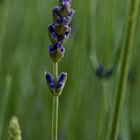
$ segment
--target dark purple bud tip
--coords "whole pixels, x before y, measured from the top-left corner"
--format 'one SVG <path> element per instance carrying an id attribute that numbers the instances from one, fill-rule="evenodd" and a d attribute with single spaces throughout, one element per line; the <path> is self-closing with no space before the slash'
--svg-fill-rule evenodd
<path id="1" fill-rule="evenodd" d="M 60 36 L 58 40 L 62 43 L 60 44 L 64 44 L 68 39 L 71 32 L 71 28 L 67 28 L 69 29 L 61 36 Z"/>
<path id="2" fill-rule="evenodd" d="M 58 24 L 62 24 L 67 25 L 68 21 L 66 17 L 61 17 L 60 20 L 57 21 Z"/>
<path id="3" fill-rule="evenodd" d="M 103 77 L 104 69 L 103 70 L 103 65 L 101 64 L 99 64 L 96 70 L 96 72 L 97 76 L 102 77 Z"/>
<path id="4" fill-rule="evenodd" d="M 67 77 L 67 73 L 62 72 L 62 73 L 59 74 L 58 81 L 56 87 L 56 92 L 60 95 L 62 92 L 66 82 Z"/>
<path id="5" fill-rule="evenodd" d="M 65 34 L 63 35 L 60 37 L 59 38 L 60 43 L 61 42 L 65 41 L 63 40 L 67 40 L 67 36 Z M 62 43 L 62 44 L 63 44 L 64 43 Z"/>
<path id="6" fill-rule="evenodd" d="M 71 0 L 60 0 L 60 6 L 63 7 L 70 7 Z"/>
<path id="7" fill-rule="evenodd" d="M 49 32 L 52 33 L 54 32 L 54 28 L 53 25 L 49 25 L 48 28 Z"/>
<path id="8" fill-rule="evenodd" d="M 61 73 L 60 74 L 58 78 L 58 82 L 60 82 L 64 83 L 66 81 L 67 77 L 67 73 L 63 72 Z"/>
<path id="9" fill-rule="evenodd" d="M 54 25 L 52 24 L 48 26 L 48 32 L 49 38 L 52 43 L 54 43 L 58 40 L 58 36 L 54 29 Z"/>
<path id="10" fill-rule="evenodd" d="M 55 90 L 55 84 L 53 83 L 52 82 L 49 86 L 49 88 Z"/>
<path id="11" fill-rule="evenodd" d="M 61 45 L 60 42 L 57 41 L 55 44 L 51 45 L 50 45 L 48 49 L 49 53 L 53 53 L 57 50 L 57 46 L 58 47 Z"/>
<path id="12" fill-rule="evenodd" d="M 58 6 L 57 6 L 53 8 L 53 12 L 57 14 L 58 14 L 59 8 Z"/>
<path id="13" fill-rule="evenodd" d="M 111 76 L 112 76 L 113 72 L 113 68 L 108 68 L 110 69 L 107 69 L 105 73 L 105 77 L 108 78 Z"/>
<path id="14" fill-rule="evenodd" d="M 62 54 L 66 53 L 65 52 L 65 48 L 61 45 L 60 47 L 59 45 L 59 52 Z"/>
<path id="15" fill-rule="evenodd" d="M 69 15 L 67 15 L 72 17 L 74 14 L 75 12 L 71 7 L 71 11 Z"/>
<path id="16" fill-rule="evenodd" d="M 61 2 L 70 2 L 71 4 L 72 0 L 58 0 Z"/>
<path id="17" fill-rule="evenodd" d="M 59 12 L 60 8 L 58 7 L 54 7 L 53 10 L 53 20 L 54 22 L 58 22 L 60 20 L 61 16 L 60 17 Z"/>
<path id="18" fill-rule="evenodd" d="M 69 27 L 65 33 L 65 35 L 67 35 L 68 36 L 71 32 L 71 27 Z"/>
<path id="19" fill-rule="evenodd" d="M 56 47 L 54 45 L 50 45 L 48 49 L 48 50 L 50 54 L 55 52 L 56 51 Z"/>
<path id="20" fill-rule="evenodd" d="M 48 72 L 49 73 L 45 73 L 45 77 L 48 84 L 48 85 L 52 85 L 50 84 L 54 83 L 54 78 L 52 74 Z"/>
<path id="21" fill-rule="evenodd" d="M 65 83 L 59 82 L 57 86 L 57 90 L 63 88 L 64 84 Z"/>

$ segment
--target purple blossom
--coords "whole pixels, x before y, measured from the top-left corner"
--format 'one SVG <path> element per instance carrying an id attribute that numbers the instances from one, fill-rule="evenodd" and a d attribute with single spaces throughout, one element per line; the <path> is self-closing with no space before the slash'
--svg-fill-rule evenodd
<path id="1" fill-rule="evenodd" d="M 67 77 L 67 73 L 63 72 L 62 71 L 59 75 L 58 80 L 58 82 L 64 82 L 65 81 Z"/>
<path id="2" fill-rule="evenodd" d="M 59 74 L 58 80 L 56 88 L 56 92 L 57 91 L 63 90 L 67 77 L 67 73 L 63 72 Z"/>
<path id="3" fill-rule="evenodd" d="M 64 83 L 60 82 L 57 84 L 57 90 L 61 89 L 64 85 Z"/>
<path id="4" fill-rule="evenodd" d="M 49 73 L 45 73 L 45 77 L 49 88 L 51 92 L 55 95 L 57 93 L 61 93 L 62 89 L 63 90 L 67 77 L 67 73 L 62 72 L 61 74 L 60 72 L 60 74 L 57 81 L 55 81 L 53 75 L 52 74 L 48 72 Z"/>
<path id="5" fill-rule="evenodd" d="M 54 78 L 52 74 L 48 72 L 49 73 L 45 73 L 45 77 L 48 85 L 50 89 L 51 90 L 55 90 L 55 87 Z"/>
<path id="6" fill-rule="evenodd" d="M 59 0 L 61 8 L 62 7 L 69 7 L 69 6 L 71 2 L 71 0 Z"/>
<path id="7" fill-rule="evenodd" d="M 64 54 L 65 53 L 65 49 L 58 40 L 55 44 L 49 46 L 49 53 L 52 54 L 58 51 L 60 52 L 58 53 Z"/>

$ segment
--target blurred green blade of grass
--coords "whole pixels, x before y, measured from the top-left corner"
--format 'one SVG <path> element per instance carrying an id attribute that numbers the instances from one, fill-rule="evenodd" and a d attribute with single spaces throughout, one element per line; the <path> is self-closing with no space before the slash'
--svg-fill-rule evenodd
<path id="1" fill-rule="evenodd" d="M 1 101 L 0 108 L 1 106 L 0 111 L 0 139 L 2 139 L 3 130 L 4 126 L 5 119 L 7 111 L 9 98 L 10 96 L 10 92 L 12 83 L 12 79 L 11 76 L 7 76 L 6 78 L 6 82 L 4 83 L 6 83 L 4 87 L 5 87 L 5 90 L 1 96 L 3 97 L 1 97 Z"/>

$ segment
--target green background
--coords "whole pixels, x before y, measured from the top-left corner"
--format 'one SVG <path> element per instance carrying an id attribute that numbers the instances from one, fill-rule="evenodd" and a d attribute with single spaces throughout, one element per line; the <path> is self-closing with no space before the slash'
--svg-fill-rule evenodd
<path id="1" fill-rule="evenodd" d="M 73 0 L 72 6 L 76 13 L 71 24 L 72 30 L 71 36 L 65 46 L 66 50 L 65 56 L 59 64 L 59 72 L 63 71 L 68 73 L 68 79 L 63 93 L 60 98 L 59 115 L 59 140 L 104 140 L 107 133 L 111 110 L 114 100 L 114 90 L 116 85 L 116 81 L 118 66 L 122 45 L 128 12 L 130 4 L 130 0 Z M 18 117 L 22 131 L 23 140 L 50 140 L 51 126 L 52 97 L 44 78 L 45 71 L 49 71 L 52 72 L 52 62 L 48 54 L 48 47 L 50 44 L 47 31 L 48 25 L 52 23 L 52 7 L 59 4 L 57 0 L 0 0 L 0 140 L 8 140 L 8 124 L 11 116 L 15 115 Z M 128 86 L 125 103 L 122 115 L 119 136 L 123 140 L 140 140 L 140 96 L 139 92 L 140 88 L 140 78 L 139 74 L 140 68 L 140 54 L 140 41 L 139 37 L 140 31 L 140 14 L 138 14 L 138 18 L 135 35 L 135 39 L 131 65 L 128 80 Z M 99 78 L 96 74 L 97 65 L 101 63 L 106 68 L 113 67 L 113 75 L 109 78 Z"/>

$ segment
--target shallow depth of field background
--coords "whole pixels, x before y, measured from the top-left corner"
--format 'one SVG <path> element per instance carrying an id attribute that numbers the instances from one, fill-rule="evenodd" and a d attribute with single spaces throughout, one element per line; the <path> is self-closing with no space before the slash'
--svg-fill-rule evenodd
<path id="1" fill-rule="evenodd" d="M 114 92 L 116 81 L 118 65 L 124 34 L 129 7 L 130 0 L 114 0 L 114 7 L 109 8 L 109 5 L 112 0 L 88 0 L 84 1 L 78 0 L 73 0 L 72 7 L 75 9 L 76 13 L 71 25 L 72 29 L 71 35 L 68 41 L 65 45 L 66 51 L 65 56 L 59 64 L 59 72 L 63 71 L 68 73 L 68 79 L 63 93 L 60 98 L 59 117 L 59 140 L 104 140 L 106 135 L 110 118 L 111 108 L 113 104 Z M 51 117 L 52 97 L 49 91 L 44 78 L 44 72 L 48 71 L 52 72 L 52 62 L 48 54 L 48 45 L 50 45 L 50 41 L 48 39 L 47 27 L 52 21 L 52 7 L 58 4 L 58 0 L 0 0 L 0 121 L 0 125 L 2 132 L 2 137 L 0 133 L 0 140 L 8 140 L 8 122 L 12 115 L 16 115 L 18 117 L 22 131 L 23 140 L 50 140 L 51 128 Z M 139 77 L 140 65 L 140 13 L 138 19 L 135 36 L 135 47 L 133 51 L 132 61 L 128 79 L 128 85 L 126 101 L 121 118 L 121 123 L 119 137 L 123 140 L 140 140 L 140 75 Z M 105 79 L 98 78 L 95 72 L 98 63 L 102 63 L 107 67 L 113 67 L 113 73 L 112 77 Z"/>

